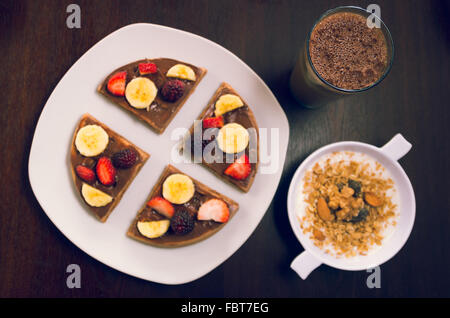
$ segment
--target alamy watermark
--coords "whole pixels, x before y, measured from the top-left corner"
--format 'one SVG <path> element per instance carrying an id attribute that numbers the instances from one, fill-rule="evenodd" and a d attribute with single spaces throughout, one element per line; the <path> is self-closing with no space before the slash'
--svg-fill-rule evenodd
<path id="1" fill-rule="evenodd" d="M 77 288 L 81 288 L 81 269 L 79 265 L 77 264 L 69 264 L 66 269 L 66 273 L 70 273 L 69 274 L 66 280 L 66 286 L 70 289 Z"/>
<path id="2" fill-rule="evenodd" d="M 368 269 L 367 270 L 368 273 L 372 273 L 367 277 L 366 284 L 369 289 L 378 288 L 376 289 L 381 288 L 381 271 L 380 266 L 376 266 L 376 267 Z"/>
<path id="3" fill-rule="evenodd" d="M 372 29 L 373 28 L 381 28 L 381 9 L 379 5 L 375 4 L 370 4 L 365 10 L 371 13 L 367 18 L 367 26 Z"/>
<path id="4" fill-rule="evenodd" d="M 259 162 L 259 170 L 261 174 L 273 174 L 278 171 L 280 158 L 280 128 L 261 128 L 257 129 L 252 127 L 245 129 L 246 133 L 242 134 L 226 134 L 227 127 L 223 126 L 224 132 L 217 128 L 212 128 L 202 129 L 202 120 L 195 120 L 192 131 L 182 127 L 173 130 L 170 137 L 172 141 L 178 141 L 182 140 L 181 144 L 175 144 L 171 151 L 171 161 L 176 164 L 183 163 L 200 163 L 205 162 L 210 164 L 215 163 L 225 163 L 230 164 L 236 161 L 244 152 L 247 156 L 249 163 L 255 163 Z M 245 150 L 226 152 L 223 145 L 238 145 L 236 146 Z M 219 143 L 218 138 L 222 139 L 222 148 Z"/>
<path id="5" fill-rule="evenodd" d="M 81 27 L 81 9 L 79 5 L 75 4 L 69 4 L 66 9 L 66 13 L 70 13 L 66 20 L 66 24 L 69 29 L 71 29 L 75 28 L 80 29 Z"/>

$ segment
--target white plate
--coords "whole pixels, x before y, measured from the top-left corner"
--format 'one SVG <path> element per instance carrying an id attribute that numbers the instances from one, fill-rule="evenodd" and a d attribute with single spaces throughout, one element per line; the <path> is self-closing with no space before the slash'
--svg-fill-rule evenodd
<path id="1" fill-rule="evenodd" d="M 117 30 L 100 41 L 89 50 L 71 67 L 58 84 L 45 105 L 36 128 L 29 159 L 29 178 L 34 193 L 41 206 L 51 220 L 64 235 L 83 251 L 112 268 L 143 279 L 166 284 L 180 284 L 194 280 L 208 273 L 227 259 L 247 240 L 264 215 L 274 195 L 280 179 L 287 149 L 289 134 L 288 121 L 281 107 L 270 90 L 254 71 L 233 54 L 222 47 L 208 40 L 190 33 L 152 24 L 133 24 Z M 270 152 L 279 157 L 273 174 L 262 174 L 260 168 L 250 192 L 245 194 L 220 180 L 202 166 L 188 163 L 174 165 L 201 182 L 232 198 L 240 204 L 239 212 L 223 229 L 208 239 L 190 246 L 174 249 L 163 249 L 149 246 L 128 238 L 125 233 L 164 168 L 170 161 L 170 153 L 177 142 L 171 139 L 171 132 L 178 127 L 188 128 L 199 114 L 222 81 L 230 83 L 243 97 L 252 109 L 260 128 L 279 128 L 279 144 Z M 152 155 L 126 192 L 106 223 L 100 223 L 89 213 L 72 183 L 69 167 L 69 149 L 72 134 L 82 114 L 86 111 Z M 125 111 L 96 92 L 97 85 L 113 70 L 130 62 L 148 57 L 169 57 L 207 68 L 208 73 L 163 134 L 159 135 Z"/>

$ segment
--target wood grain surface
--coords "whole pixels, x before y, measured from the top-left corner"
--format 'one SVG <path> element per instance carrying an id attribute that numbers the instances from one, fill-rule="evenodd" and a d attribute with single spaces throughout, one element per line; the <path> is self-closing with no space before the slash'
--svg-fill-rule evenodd
<path id="1" fill-rule="evenodd" d="M 342 1 L 227 0 L 101 1 L 30 1 L 0 0 L 0 80 L 2 96 L 0 106 L 0 177 L 0 297 L 122 297 L 251 297 L 383 297 L 450 296 L 450 280 L 449 127 L 449 55 L 449 1 L 377 1 L 381 8 L 382 18 L 390 29 L 395 43 L 395 59 L 391 72 L 381 84 L 365 93 L 339 101 L 317 110 L 303 109 L 295 103 L 289 92 L 287 81 L 302 42 L 316 18 L 328 9 L 350 3 Z M 257 72 L 273 91 L 288 116 L 290 127 L 289 148 L 280 185 L 265 216 L 251 237 L 234 255 L 212 272 L 194 282 L 178 286 L 166 286 L 141 280 L 113 270 L 87 255 L 65 238 L 46 216 L 33 195 L 28 179 L 28 158 L 34 130 L 43 107 L 55 86 L 72 64 L 93 45 L 107 35 L 121 27 L 136 22 L 156 23 L 192 32 L 216 42 L 233 52 Z M 414 146 L 400 162 L 409 176 L 415 190 L 417 203 L 417 217 L 411 236 L 404 248 L 392 259 L 381 266 L 381 289 L 370 289 L 366 286 L 367 272 L 348 272 L 322 266 L 303 282 L 289 267 L 290 262 L 303 249 L 290 229 L 286 212 L 286 200 L 289 183 L 294 171 L 306 156 L 319 147 L 335 141 L 354 140 L 381 146 L 396 133 L 402 133 Z M 66 267 L 73 263 L 80 265 L 82 276 L 81 289 L 66 288 Z M 66 8 L 72 2 L 81 6 L 81 29 L 66 28 Z M 353 1 L 353 5 L 365 7 L 373 1 Z"/>

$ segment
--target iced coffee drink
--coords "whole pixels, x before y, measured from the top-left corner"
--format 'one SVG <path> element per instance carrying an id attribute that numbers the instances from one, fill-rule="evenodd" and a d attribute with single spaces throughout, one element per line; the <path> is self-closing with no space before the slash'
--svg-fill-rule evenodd
<path id="1" fill-rule="evenodd" d="M 367 21 L 370 13 L 361 8 L 351 7 L 342 7 L 328 11 L 322 16 L 312 29 L 301 52 L 290 79 L 291 90 L 295 98 L 303 105 L 307 107 L 317 107 L 330 102 L 339 97 L 367 90 L 380 82 L 387 74 L 391 66 L 393 55 L 393 44 L 388 30 L 380 19 L 379 27 L 369 27 Z"/>

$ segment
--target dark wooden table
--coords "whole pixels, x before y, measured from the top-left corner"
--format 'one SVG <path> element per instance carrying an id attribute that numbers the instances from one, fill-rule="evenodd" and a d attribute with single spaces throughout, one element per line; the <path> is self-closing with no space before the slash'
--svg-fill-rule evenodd
<path id="1" fill-rule="evenodd" d="M 349 3 L 342 1 L 225 0 L 105 1 L 28 1 L 0 0 L 0 84 L 2 97 L 0 115 L 0 176 L 0 296 L 51 296 L 78 297 L 82 296 L 199 297 L 263 296 L 268 297 L 353 297 L 450 296 L 450 283 L 449 124 L 449 70 L 450 18 L 448 1 L 377 1 L 395 42 L 395 61 L 390 74 L 380 85 L 370 91 L 313 111 L 300 108 L 290 96 L 287 84 L 289 74 L 306 33 L 320 14 L 330 8 Z M 236 253 L 211 273 L 193 282 L 179 286 L 167 286 L 140 280 L 112 269 L 85 254 L 62 235 L 47 217 L 32 193 L 28 179 L 28 158 L 34 130 L 41 111 L 55 86 L 72 64 L 95 43 L 118 28 L 136 22 L 156 23 L 192 32 L 216 42 L 233 52 L 257 72 L 273 91 L 289 118 L 291 138 L 280 186 L 265 216 L 251 237 Z M 304 282 L 288 267 L 292 259 L 303 250 L 291 231 L 286 214 L 286 197 L 290 180 L 295 170 L 305 157 L 320 146 L 342 140 L 357 140 L 381 146 L 399 131 L 414 145 L 409 154 L 400 160 L 414 187 L 417 201 L 417 215 L 414 228 L 406 245 L 394 258 L 381 266 L 381 289 L 370 289 L 366 286 L 367 272 L 347 272 L 321 266 Z M 66 288 L 66 267 L 72 263 L 80 264 L 82 274 L 82 286 L 79 290 Z M 81 6 L 81 29 L 67 29 L 66 24 L 66 8 L 72 2 Z M 366 7 L 372 1 L 357 1 L 351 4 Z"/>

